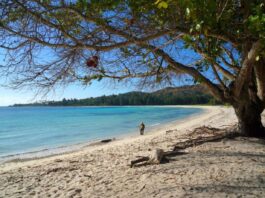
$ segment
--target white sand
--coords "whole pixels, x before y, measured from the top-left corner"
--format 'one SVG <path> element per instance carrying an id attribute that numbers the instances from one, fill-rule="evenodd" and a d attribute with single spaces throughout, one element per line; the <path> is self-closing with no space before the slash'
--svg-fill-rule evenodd
<path id="1" fill-rule="evenodd" d="M 203 107 L 206 113 L 160 127 L 155 132 L 142 136 L 127 138 L 102 145 L 89 146 L 72 153 L 21 162 L 11 162 L 0 165 L 0 197 L 115 197 L 184 197 L 265 197 L 265 143 L 257 139 L 238 138 L 234 140 L 227 140 L 216 143 L 208 143 L 188 149 L 189 154 L 177 156 L 171 161 L 165 164 L 144 166 L 132 168 L 128 166 L 131 160 L 136 159 L 136 156 L 148 156 L 152 150 L 159 148 L 170 151 L 175 143 L 181 141 L 180 137 L 184 136 L 193 128 L 204 125 L 216 127 L 224 127 L 236 123 L 236 118 L 232 109 L 225 107 Z"/>

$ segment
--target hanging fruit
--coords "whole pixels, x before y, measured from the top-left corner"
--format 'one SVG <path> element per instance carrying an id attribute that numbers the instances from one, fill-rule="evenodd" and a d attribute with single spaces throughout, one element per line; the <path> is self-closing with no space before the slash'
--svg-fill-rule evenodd
<path id="1" fill-rule="evenodd" d="M 129 20 L 129 24 L 130 26 L 134 24 L 135 23 L 135 19 L 133 18 Z"/>
<path id="2" fill-rule="evenodd" d="M 124 21 L 128 27 L 129 27 L 134 24 L 135 21 L 134 18 L 130 18 L 132 19 L 124 19 Z"/>
<path id="3" fill-rule="evenodd" d="M 88 67 L 92 67 L 96 68 L 98 66 L 99 58 L 99 57 L 95 55 L 91 57 L 87 60 L 87 62 L 86 63 Z"/>

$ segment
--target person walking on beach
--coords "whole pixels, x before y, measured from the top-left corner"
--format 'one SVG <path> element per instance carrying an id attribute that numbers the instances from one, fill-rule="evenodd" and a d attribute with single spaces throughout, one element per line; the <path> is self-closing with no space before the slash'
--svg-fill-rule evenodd
<path id="1" fill-rule="evenodd" d="M 144 132 L 145 126 L 143 122 L 139 125 L 140 133 L 140 135 L 144 135 Z"/>

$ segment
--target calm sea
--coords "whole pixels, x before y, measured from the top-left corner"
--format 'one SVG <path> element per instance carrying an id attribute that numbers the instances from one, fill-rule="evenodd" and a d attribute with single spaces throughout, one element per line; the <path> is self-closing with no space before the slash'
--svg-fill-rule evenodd
<path id="1" fill-rule="evenodd" d="M 195 108 L 165 107 L 140 106 L 128 107 L 0 107 L 0 158 L 12 155 L 43 150 L 52 149 L 64 146 L 72 145 L 96 140 L 121 136 L 127 134 L 134 133 L 138 134 L 138 126 L 142 120 L 146 124 L 147 130 L 157 125 L 184 118 L 191 115 L 201 113 L 203 109 Z"/>

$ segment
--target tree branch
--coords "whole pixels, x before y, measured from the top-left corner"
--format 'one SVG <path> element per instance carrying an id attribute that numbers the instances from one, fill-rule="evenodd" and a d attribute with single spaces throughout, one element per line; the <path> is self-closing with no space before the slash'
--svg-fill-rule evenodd
<path id="1" fill-rule="evenodd" d="M 220 99 L 221 99 L 225 100 L 224 95 L 223 97 L 222 91 L 218 86 L 214 84 L 208 79 L 195 69 L 191 67 L 186 66 L 178 62 L 177 62 L 173 59 L 165 52 L 161 49 L 158 49 L 154 46 L 146 44 L 141 44 L 141 46 L 145 48 L 153 51 L 153 53 L 158 55 L 162 57 L 166 61 L 174 68 L 178 71 L 181 71 L 190 75 L 195 79 L 200 81 L 209 88 L 213 95 Z"/>
<path id="2" fill-rule="evenodd" d="M 215 66 L 213 65 L 211 65 L 213 71 L 216 78 L 219 82 L 220 84 L 224 91 L 225 89 L 226 91 L 226 87 L 224 83 L 221 79 L 217 71 Z"/>
<path id="3" fill-rule="evenodd" d="M 265 104 L 265 58 L 260 58 L 259 62 L 258 60 L 254 67 L 255 77 L 256 75 L 257 89 L 257 96 L 258 96 L 260 100 L 264 102 L 264 106 Z"/>
<path id="4" fill-rule="evenodd" d="M 231 80 L 234 80 L 235 78 L 235 76 L 227 70 L 225 69 L 220 65 L 211 57 L 206 53 L 204 53 L 202 49 L 198 46 L 195 46 L 197 52 L 203 56 L 203 58 L 204 58 L 210 62 L 213 66 L 215 70 L 217 69 L 218 70 L 226 77 Z M 219 77 L 218 73 L 217 74 Z M 218 71 L 214 71 L 216 72 Z"/>
<path id="5" fill-rule="evenodd" d="M 243 87 L 245 83 L 247 83 L 250 77 L 252 72 L 251 71 L 253 68 L 254 64 L 256 60 L 255 60 L 260 51 L 262 46 L 261 41 L 255 41 L 257 42 L 253 43 L 251 48 L 246 56 L 239 74 L 236 79 L 235 84 L 234 90 L 235 96 L 239 97 L 240 94 Z"/>
<path id="6" fill-rule="evenodd" d="M 223 49 L 230 61 L 230 63 L 227 62 L 225 58 L 221 56 L 221 57 L 225 64 L 232 68 L 233 69 L 238 72 L 240 71 L 240 67 L 236 64 L 235 57 L 234 59 L 233 53 L 234 52 L 230 51 L 224 47 L 222 46 L 220 47 Z"/>

